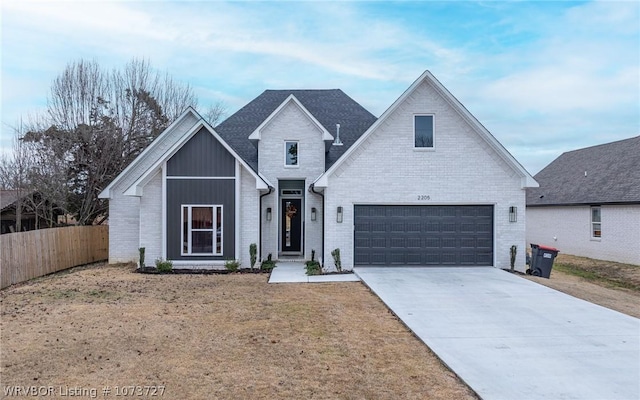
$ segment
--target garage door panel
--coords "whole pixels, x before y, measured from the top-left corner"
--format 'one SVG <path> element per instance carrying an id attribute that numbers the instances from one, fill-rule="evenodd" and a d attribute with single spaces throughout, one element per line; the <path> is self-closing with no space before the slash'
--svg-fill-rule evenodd
<path id="1" fill-rule="evenodd" d="M 429 206 L 355 205 L 354 261 L 355 265 L 493 265 L 493 206 Z"/>

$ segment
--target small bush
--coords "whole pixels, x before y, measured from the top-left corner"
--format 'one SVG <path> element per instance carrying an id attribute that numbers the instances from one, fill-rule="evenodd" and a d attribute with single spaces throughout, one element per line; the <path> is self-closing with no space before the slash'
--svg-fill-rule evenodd
<path id="1" fill-rule="evenodd" d="M 230 259 L 225 261 L 225 267 L 228 271 L 232 272 L 236 272 L 239 268 L 240 267 L 240 263 L 238 260 Z"/>
<path id="2" fill-rule="evenodd" d="M 250 244 L 250 250 L 249 248 L 250 254 L 250 265 L 252 271 L 254 267 L 257 260 L 257 246 L 255 243 L 251 243 L 253 244 Z"/>
<path id="3" fill-rule="evenodd" d="M 340 272 L 342 272 L 341 260 L 340 254 L 340 250 L 338 247 L 331 252 L 332 258 L 333 256 L 335 266 L 337 271 Z"/>
<path id="4" fill-rule="evenodd" d="M 511 271 L 514 271 L 514 269 L 517 253 L 517 247 L 516 245 L 512 245 L 510 249 L 510 265 Z"/>
<path id="5" fill-rule="evenodd" d="M 320 264 L 316 259 L 315 261 L 315 250 L 312 250 L 311 255 L 311 260 L 305 262 L 305 267 L 307 276 L 308 275 L 320 275 L 322 272 L 322 268 Z"/>
<path id="6" fill-rule="evenodd" d="M 139 250 L 139 267 L 142 268 L 145 266 L 145 247 L 140 247 Z"/>
<path id="7" fill-rule="evenodd" d="M 276 265 L 275 261 L 272 260 L 272 255 L 270 252 L 266 260 L 263 260 L 260 267 L 261 270 L 265 270 L 269 271 L 276 267 Z"/>
<path id="8" fill-rule="evenodd" d="M 163 272 L 164 273 L 172 271 L 173 265 L 172 261 L 168 260 L 163 260 L 162 258 L 158 258 L 155 262 L 156 267 L 159 272 Z"/>

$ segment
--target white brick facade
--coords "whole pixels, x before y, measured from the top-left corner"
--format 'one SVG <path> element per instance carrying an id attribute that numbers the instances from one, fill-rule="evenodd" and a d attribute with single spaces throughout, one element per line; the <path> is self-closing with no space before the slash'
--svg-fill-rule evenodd
<path id="1" fill-rule="evenodd" d="M 597 259 L 640 265 L 640 205 L 601 205 L 601 238 L 591 238 L 591 215 L 590 206 L 586 206 L 530 207 L 526 208 L 527 224 L 526 238 L 528 244 L 532 243 L 547 245 L 558 248 L 563 253 Z"/>
<path id="2" fill-rule="evenodd" d="M 162 223 L 164 219 L 162 212 L 162 173 L 158 172 L 145 186 L 143 195 L 140 199 L 140 217 L 139 226 L 140 240 L 139 238 L 140 247 L 145 247 L 145 265 L 150 266 L 155 265 L 155 260 L 159 258 L 164 258 L 162 252 Z"/>
<path id="3" fill-rule="evenodd" d="M 521 187 L 521 178 L 428 83 L 423 82 L 353 154 L 349 160 L 344 162 L 329 179 L 326 195 L 326 220 L 325 265 L 333 266 L 331 250 L 340 248 L 344 268 L 353 268 L 353 241 L 354 233 L 353 206 L 359 204 L 442 205 L 453 204 L 494 204 L 494 248 L 495 266 L 501 268 L 509 268 L 509 250 L 512 245 L 518 245 L 517 268 L 524 271 L 525 225 L 524 213 L 525 203 L 525 191 Z M 420 113 L 430 113 L 435 115 L 435 150 L 414 150 L 413 116 Z M 509 222 L 509 206 L 515 206 L 522 212 L 517 222 Z M 336 223 L 336 212 L 338 205 L 344 208 L 344 223 Z M 428 196 L 429 200 L 419 200 L 421 196 Z"/>
<path id="4" fill-rule="evenodd" d="M 269 206 L 272 210 L 272 221 L 263 221 L 263 255 L 265 259 L 270 252 L 276 259 L 279 251 L 280 222 L 279 192 L 278 181 L 288 179 L 305 181 L 305 189 L 303 193 L 304 221 L 305 221 L 303 239 L 305 258 L 310 258 L 313 249 L 319 257 L 321 252 L 322 240 L 321 210 L 322 206 L 320 197 L 308 191 L 309 185 L 325 171 L 325 146 L 322 137 L 322 131 L 294 101 L 289 101 L 271 120 L 262 130 L 258 148 L 259 169 L 266 178 L 275 185 L 275 191 L 263 199 L 263 216 Z M 285 141 L 298 141 L 298 167 L 285 167 Z M 311 207 L 317 208 L 317 221 L 311 221 Z"/>
<path id="5" fill-rule="evenodd" d="M 276 260 L 281 252 L 281 194 L 279 184 L 284 181 L 303 181 L 302 206 L 303 225 L 302 256 L 310 260 L 312 250 L 327 268 L 334 267 L 330 251 L 340 247 L 344 269 L 353 269 L 354 204 L 415 205 L 492 205 L 494 209 L 494 267 L 509 268 L 509 248 L 518 245 L 517 269 L 524 270 L 525 238 L 525 186 L 534 181 L 501 146 L 441 87 L 425 73 L 393 106 L 358 145 L 350 149 L 329 171 L 325 170 L 326 142 L 331 136 L 295 97 L 290 97 L 250 135 L 252 140 L 257 140 L 259 177 L 227 146 L 236 159 L 236 210 L 227 210 L 236 214 L 235 256 L 245 268 L 250 266 L 249 246 L 256 242 L 263 260 L 271 253 Z M 162 171 L 167 160 L 193 131 L 202 127 L 202 122 L 194 111 L 186 113 L 165 132 L 100 195 L 110 197 L 110 262 L 138 261 L 138 247 L 146 247 L 146 265 L 152 265 L 156 258 L 164 257 L 166 184 Z M 414 149 L 414 114 L 433 114 L 435 123 L 435 149 Z M 285 166 L 285 141 L 298 141 L 298 166 Z M 516 206 L 520 214 L 517 222 L 509 222 L 508 209 Z M 336 207 L 344 207 L 343 223 L 336 223 Z M 315 189 L 324 193 L 324 211 L 323 197 L 310 191 L 310 186 L 323 180 Z M 263 179 L 275 187 L 269 195 L 265 190 Z M 222 260 L 212 261 L 209 266 L 221 267 Z M 266 220 L 267 208 L 271 208 L 271 221 Z M 316 208 L 316 220 L 312 221 L 312 208 Z M 199 265 L 209 263 L 204 259 Z"/>

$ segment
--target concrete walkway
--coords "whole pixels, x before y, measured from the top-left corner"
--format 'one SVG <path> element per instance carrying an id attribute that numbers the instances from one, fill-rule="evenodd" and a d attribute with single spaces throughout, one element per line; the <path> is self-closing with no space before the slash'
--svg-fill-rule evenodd
<path id="1" fill-rule="evenodd" d="M 305 266 L 303 262 L 278 261 L 276 266 L 271 273 L 269 283 L 310 283 L 333 282 L 348 282 L 361 281 L 355 274 L 316 275 L 314 276 L 307 276 L 305 270 Z"/>
<path id="2" fill-rule="evenodd" d="M 419 338 L 423 341 L 462 379 L 485 400 L 502 399 L 555 399 L 640 400 L 640 320 L 573 297 L 495 268 L 367 268 L 355 268 L 356 273 Z"/>

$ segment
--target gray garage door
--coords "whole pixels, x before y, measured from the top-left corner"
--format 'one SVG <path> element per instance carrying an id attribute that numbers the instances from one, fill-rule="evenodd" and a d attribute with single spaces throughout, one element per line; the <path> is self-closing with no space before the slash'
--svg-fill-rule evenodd
<path id="1" fill-rule="evenodd" d="M 354 261 L 355 265 L 438 265 L 491 266 L 493 262 L 493 205 L 421 206 L 370 205 L 355 205 Z"/>

